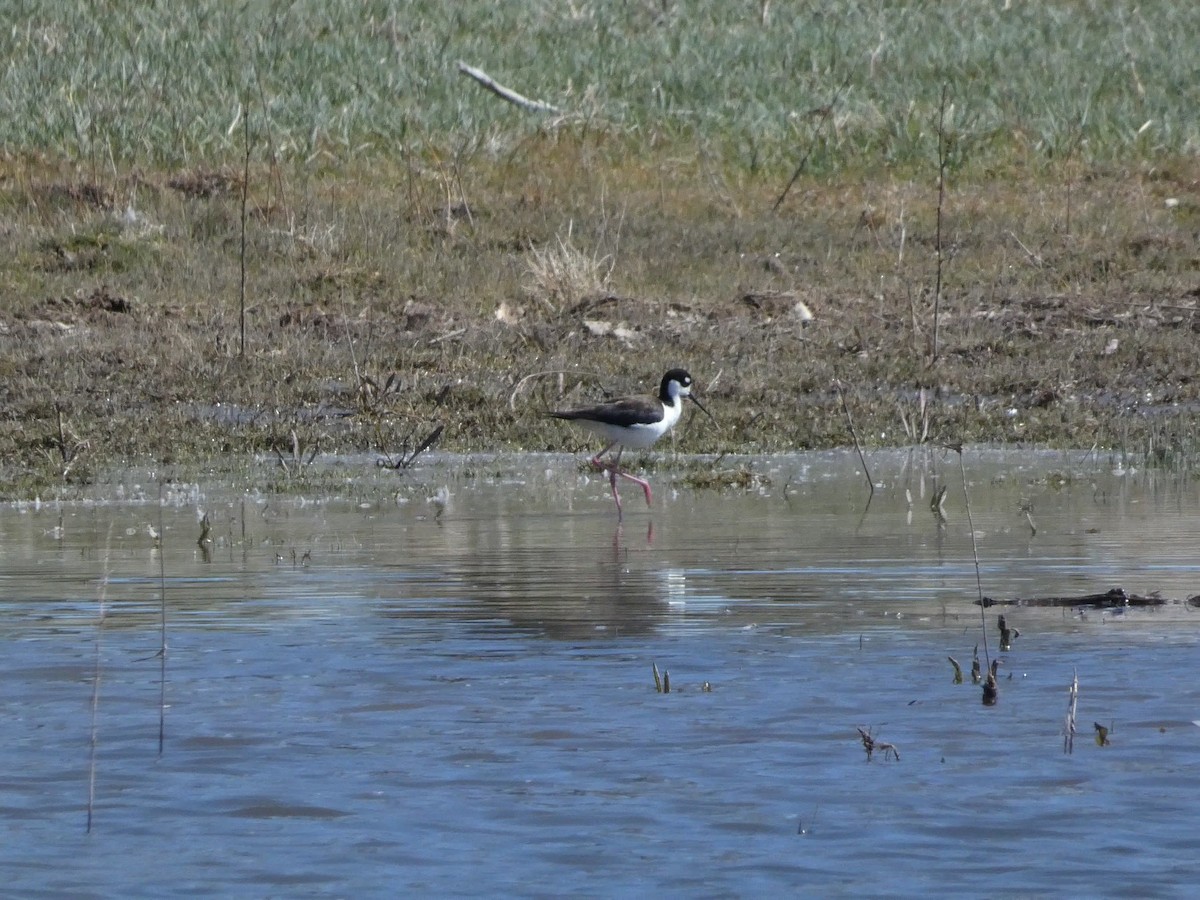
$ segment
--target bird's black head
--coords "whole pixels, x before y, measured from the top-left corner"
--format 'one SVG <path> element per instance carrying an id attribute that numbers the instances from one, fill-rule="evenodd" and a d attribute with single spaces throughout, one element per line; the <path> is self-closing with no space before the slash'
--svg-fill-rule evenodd
<path id="1" fill-rule="evenodd" d="M 711 420 L 713 417 L 696 396 L 691 393 L 693 385 L 693 378 L 685 369 L 675 368 L 666 372 L 661 383 L 659 397 L 662 402 L 668 406 L 674 406 L 676 398 L 686 398 L 692 400 Z"/>
<path id="2" fill-rule="evenodd" d="M 693 378 L 685 369 L 675 368 L 666 372 L 662 380 L 660 388 L 660 399 L 666 403 L 672 403 L 676 396 L 688 397 L 693 383 Z M 673 388 L 673 383 L 678 386 Z"/>

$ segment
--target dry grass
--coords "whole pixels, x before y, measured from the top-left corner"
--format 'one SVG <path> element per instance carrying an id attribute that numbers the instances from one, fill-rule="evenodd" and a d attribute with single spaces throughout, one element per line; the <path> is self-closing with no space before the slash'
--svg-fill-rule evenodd
<path id="1" fill-rule="evenodd" d="M 238 356 L 239 190 L 204 168 L 83 180 L 69 167 L 22 159 L 5 160 L 0 278 L 7 300 L 0 322 L 0 494 L 29 493 L 40 485 L 85 480 L 116 461 L 185 463 L 231 454 L 290 452 L 293 430 L 303 448 L 400 453 L 403 443 L 443 423 L 443 449 L 575 449 L 538 411 L 559 401 L 556 380 L 533 380 L 510 410 L 512 389 L 527 373 L 556 370 L 610 373 L 604 383 L 580 390 L 621 392 L 653 385 L 667 365 L 684 364 L 695 374 L 722 427 L 684 429 L 680 450 L 749 452 L 848 445 L 851 439 L 833 382 L 839 379 L 865 447 L 927 441 L 1008 441 L 1116 448 L 1165 464 L 1194 456 L 1200 388 L 1194 375 L 1200 283 L 1193 236 L 1200 222 L 1200 163 L 1187 158 L 1127 169 L 1070 167 L 1070 174 L 960 178 L 949 183 L 943 221 L 944 260 L 939 361 L 930 366 L 936 196 L 929 184 L 891 178 L 800 179 L 778 214 L 770 211 L 780 183 L 676 156 L 634 159 L 600 134 L 555 132 L 528 139 L 521 156 L 459 168 L 450 194 L 442 166 L 415 162 L 336 172 L 261 167 L 251 170 L 248 239 L 248 353 Z M 799 300 L 816 314 L 809 328 L 789 312 Z M 604 211 L 621 209 L 619 229 Z"/>
<path id="2" fill-rule="evenodd" d="M 559 314 L 578 305 L 581 301 L 604 294 L 615 264 L 611 256 L 589 255 L 576 248 L 571 239 L 571 226 L 566 237 L 558 236 L 553 244 L 544 248 L 531 248 L 526 262 L 530 278 L 529 294 L 553 314 Z"/>

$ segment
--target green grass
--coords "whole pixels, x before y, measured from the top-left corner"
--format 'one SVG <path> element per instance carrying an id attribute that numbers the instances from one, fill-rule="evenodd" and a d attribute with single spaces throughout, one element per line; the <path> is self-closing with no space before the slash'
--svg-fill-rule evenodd
<path id="1" fill-rule="evenodd" d="M 664 140 L 745 171 L 786 171 L 810 143 L 812 171 L 832 173 L 893 166 L 909 169 L 927 166 L 941 85 L 950 87 L 959 160 L 986 168 L 1037 164 L 1077 153 L 1093 163 L 1193 152 L 1200 146 L 1199 6 L 1180 2 L 1002 2 L 775 3 L 764 26 L 757 3 L 511 2 L 324 2 L 69 3 L 60 1 L 11 4 L 8 27 L 0 31 L 0 56 L 6 60 L 6 89 L 0 97 L 0 146 L 9 156 L 31 153 L 73 158 L 95 171 L 138 164 L 174 166 L 235 161 L 243 151 L 238 116 L 249 113 L 257 137 L 281 161 L 323 166 L 411 153 L 466 156 L 512 152 L 533 121 L 457 73 L 460 58 L 527 95 L 556 104 L 587 127 L 618 134 L 641 146 Z M 832 117 L 824 126 L 812 111 L 837 99 Z"/>

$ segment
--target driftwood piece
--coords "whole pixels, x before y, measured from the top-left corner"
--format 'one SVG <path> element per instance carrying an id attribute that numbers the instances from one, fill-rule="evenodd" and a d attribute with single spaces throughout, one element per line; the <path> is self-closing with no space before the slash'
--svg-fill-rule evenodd
<path id="1" fill-rule="evenodd" d="M 508 102 L 513 104 L 526 111 L 537 112 L 560 113 L 559 108 L 543 101 L 530 99 L 515 91 L 498 83 L 483 71 L 459 60 L 458 67 L 459 71 L 475 80 L 485 88 Z"/>
<path id="2" fill-rule="evenodd" d="M 1131 594 L 1120 588 L 1113 588 L 1103 593 L 1061 597 L 998 599 L 983 597 L 983 607 L 998 606 L 1041 607 L 1079 607 L 1099 609 L 1135 607 L 1152 607 L 1183 604 L 1200 608 L 1200 595 L 1195 595 L 1181 601 L 1162 597 L 1155 592 L 1148 595 Z"/>

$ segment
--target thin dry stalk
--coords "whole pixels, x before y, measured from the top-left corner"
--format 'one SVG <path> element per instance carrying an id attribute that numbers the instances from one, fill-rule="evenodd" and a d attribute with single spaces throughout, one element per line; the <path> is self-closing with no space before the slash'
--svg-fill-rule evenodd
<path id="1" fill-rule="evenodd" d="M 239 356 L 244 359 L 246 346 L 246 259 L 247 241 L 246 237 L 249 173 L 251 150 L 249 116 L 248 111 L 243 120 L 244 148 L 244 165 L 241 198 L 240 221 L 240 247 L 239 256 L 240 266 L 239 289 Z"/>
<path id="2" fill-rule="evenodd" d="M 817 144 L 818 139 L 825 125 L 831 117 L 841 96 L 848 86 L 852 76 L 848 74 L 829 103 L 813 111 L 818 117 L 818 123 L 808 147 L 799 162 L 787 184 L 773 205 L 772 211 L 777 212 L 803 171 Z"/>
<path id="3" fill-rule="evenodd" d="M 868 484 L 871 497 L 873 497 L 874 485 L 848 405 L 846 401 L 840 380 L 836 380 L 835 384 L 853 441 Z"/>
<path id="4" fill-rule="evenodd" d="M 589 377 L 601 379 L 605 376 L 598 372 L 580 372 L 576 370 L 556 369 L 531 373 L 524 376 L 518 381 L 510 395 L 508 403 L 510 410 L 516 411 L 516 402 L 518 397 L 527 384 L 533 380 L 550 376 L 555 376 L 558 381 L 558 391 L 561 396 L 564 389 L 564 376 L 568 374 L 574 376 Z"/>
<path id="5" fill-rule="evenodd" d="M 938 158 L 939 164 L 938 187 L 938 199 L 936 215 L 936 236 L 935 240 L 936 258 L 931 362 L 937 362 L 939 354 L 940 306 L 944 257 L 943 246 L 943 219 L 946 173 L 948 166 L 949 151 L 945 128 L 945 117 L 949 87 L 943 83 L 939 108 L 938 135 Z"/>

